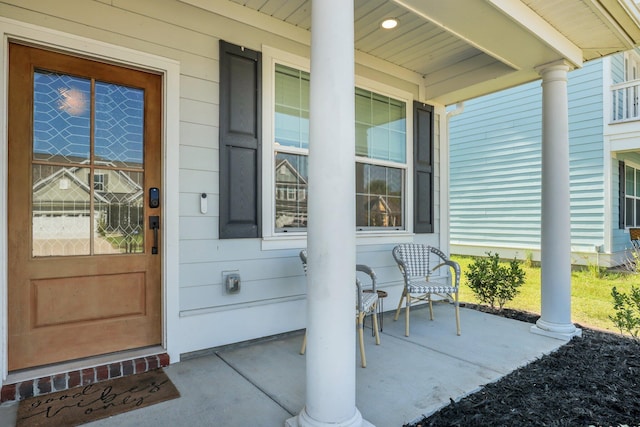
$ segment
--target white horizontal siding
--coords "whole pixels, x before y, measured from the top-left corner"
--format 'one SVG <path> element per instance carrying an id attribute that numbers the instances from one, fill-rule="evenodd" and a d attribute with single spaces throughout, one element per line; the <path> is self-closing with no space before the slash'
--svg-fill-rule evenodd
<path id="1" fill-rule="evenodd" d="M 541 87 L 538 81 L 466 102 L 464 113 L 451 119 L 451 185 L 450 194 L 451 216 L 451 241 L 453 245 L 468 245 L 493 247 L 538 249 L 540 245 L 541 151 Z M 601 60 L 585 64 L 585 68 L 568 73 L 571 200 L 571 237 L 573 246 L 591 246 L 602 243 L 604 238 L 602 102 L 602 69 Z"/>

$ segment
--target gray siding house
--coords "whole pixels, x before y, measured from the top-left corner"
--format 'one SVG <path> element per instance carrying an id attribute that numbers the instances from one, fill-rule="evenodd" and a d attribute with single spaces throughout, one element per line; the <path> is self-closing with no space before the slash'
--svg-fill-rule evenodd
<path id="1" fill-rule="evenodd" d="M 501 256 L 540 259 L 542 130 L 541 87 L 537 81 L 465 102 L 463 112 L 450 118 L 451 168 L 450 186 L 451 246 L 453 254 L 482 255 L 487 251 L 498 252 Z M 636 51 L 628 51 L 587 63 L 583 68 L 568 73 L 570 165 L 571 259 L 573 264 L 610 266 L 620 264 L 626 256 L 630 244 L 628 228 L 640 225 L 640 187 L 640 127 L 638 66 L 640 57 Z"/>

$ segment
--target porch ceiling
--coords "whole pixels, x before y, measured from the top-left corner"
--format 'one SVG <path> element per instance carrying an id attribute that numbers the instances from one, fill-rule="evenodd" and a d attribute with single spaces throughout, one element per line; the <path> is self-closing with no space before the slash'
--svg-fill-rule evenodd
<path id="1" fill-rule="evenodd" d="M 421 75 L 425 79 L 427 99 L 446 104 L 450 104 L 537 79 L 536 66 L 563 59 L 578 67 L 585 61 L 632 48 L 640 43 L 640 11 L 633 0 L 359 0 L 355 0 L 355 46 L 357 51 L 388 62 Z M 227 0 L 307 31 L 311 28 L 311 0 Z M 380 25 L 383 18 L 394 17 L 400 22 L 394 30 L 381 30 Z"/>

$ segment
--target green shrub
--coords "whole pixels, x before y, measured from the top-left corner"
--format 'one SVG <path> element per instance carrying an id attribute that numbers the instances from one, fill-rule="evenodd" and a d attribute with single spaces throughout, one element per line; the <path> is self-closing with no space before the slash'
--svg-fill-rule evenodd
<path id="1" fill-rule="evenodd" d="M 632 285 L 630 295 L 625 293 L 620 293 L 614 285 L 611 292 L 614 302 L 615 316 L 608 316 L 621 333 L 627 333 L 637 340 L 639 340 L 640 326 L 640 289 Z"/>
<path id="2" fill-rule="evenodd" d="M 473 263 L 469 265 L 469 269 L 466 274 L 467 284 L 482 303 L 487 304 L 494 310 L 497 302 L 500 310 L 504 307 L 505 303 L 512 300 L 519 292 L 518 288 L 525 282 L 525 273 L 521 266 L 521 263 L 515 258 L 507 264 L 501 263 L 498 252 L 492 255 L 491 252 L 487 252 L 487 258 L 476 258 Z"/>

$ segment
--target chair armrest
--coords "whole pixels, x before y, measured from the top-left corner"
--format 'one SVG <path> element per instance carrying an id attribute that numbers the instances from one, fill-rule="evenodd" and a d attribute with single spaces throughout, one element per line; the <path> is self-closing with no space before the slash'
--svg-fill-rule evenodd
<path id="1" fill-rule="evenodd" d="M 448 266 L 453 270 L 455 274 L 454 283 L 454 287 L 458 289 L 459 286 L 461 271 L 459 263 L 456 262 L 452 260 L 446 259 L 444 260 L 430 271 L 434 271 L 437 269 L 443 266 Z"/>
<path id="2" fill-rule="evenodd" d="M 362 288 L 362 284 L 358 278 L 356 278 L 356 282 L 357 292 L 356 291 L 357 299 L 357 308 L 362 307 L 362 293 L 363 289 Z"/>

